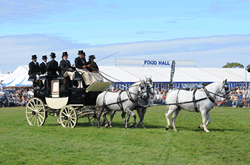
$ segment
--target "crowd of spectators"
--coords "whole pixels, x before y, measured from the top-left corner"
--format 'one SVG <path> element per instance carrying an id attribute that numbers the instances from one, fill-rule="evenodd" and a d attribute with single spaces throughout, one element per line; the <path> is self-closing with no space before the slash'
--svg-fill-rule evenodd
<path id="1" fill-rule="evenodd" d="M 241 87 L 239 86 L 236 88 L 230 88 L 230 98 L 226 100 L 225 99 L 220 97 L 216 97 L 215 106 L 235 107 L 244 107 L 242 108 L 249 107 L 250 105 L 250 85 L 247 90 L 245 86 Z"/>
<path id="2" fill-rule="evenodd" d="M 5 107 L 11 107 L 26 106 L 29 100 L 34 97 L 33 89 L 27 88 L 7 88 L 3 89 L 4 88 L 0 89 L 0 108 Z"/>
<path id="3" fill-rule="evenodd" d="M 217 96 L 215 99 L 215 106 L 234 107 L 241 107 L 245 108 L 246 107 L 250 107 L 250 86 L 248 87 L 248 91 L 245 86 L 239 86 L 235 88 L 229 88 L 230 92 L 230 97 L 229 99 L 225 99 L 221 97 Z M 177 87 L 176 89 L 171 87 L 169 88 L 161 88 L 161 90 L 157 89 L 155 89 L 155 95 L 150 97 L 153 104 L 162 104 L 162 105 L 166 104 L 165 100 L 166 100 L 167 95 L 173 91 L 180 89 Z M 191 89 L 188 90 L 192 90 L 192 87 Z"/>

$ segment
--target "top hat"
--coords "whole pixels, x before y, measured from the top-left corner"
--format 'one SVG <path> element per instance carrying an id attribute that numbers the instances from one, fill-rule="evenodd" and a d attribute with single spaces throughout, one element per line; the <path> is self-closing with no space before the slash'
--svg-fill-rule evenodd
<path id="1" fill-rule="evenodd" d="M 81 55 L 85 55 L 85 51 L 84 53 L 83 50 L 79 50 L 78 53 L 78 55 L 83 54 Z"/>
<path id="2" fill-rule="evenodd" d="M 64 56 L 68 56 L 68 53 L 67 52 L 63 52 L 62 57 L 63 59 Z"/>
<path id="3" fill-rule="evenodd" d="M 95 55 L 91 55 L 90 54 L 89 59 L 95 59 Z"/>
<path id="4" fill-rule="evenodd" d="M 51 52 L 50 56 L 53 58 L 57 57 L 56 56 L 54 52 Z"/>
<path id="5" fill-rule="evenodd" d="M 37 56 L 36 55 L 32 55 L 32 59 L 37 59 Z"/>
<path id="6" fill-rule="evenodd" d="M 47 56 L 45 55 L 41 57 L 43 58 L 41 59 L 47 59 Z"/>

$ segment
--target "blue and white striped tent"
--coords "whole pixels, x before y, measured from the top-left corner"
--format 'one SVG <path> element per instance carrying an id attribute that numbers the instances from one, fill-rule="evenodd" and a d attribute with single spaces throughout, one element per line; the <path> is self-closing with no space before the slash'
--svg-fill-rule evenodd
<path id="1" fill-rule="evenodd" d="M 2 82 L 2 86 L 5 87 L 30 87 L 32 86 L 32 82 L 27 81 L 29 77 L 28 74 L 28 66 L 24 65 L 21 65 Z"/>

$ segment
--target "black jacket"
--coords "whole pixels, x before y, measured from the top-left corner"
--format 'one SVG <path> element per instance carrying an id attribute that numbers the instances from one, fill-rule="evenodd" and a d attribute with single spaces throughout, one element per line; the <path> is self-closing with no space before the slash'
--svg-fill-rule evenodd
<path id="1" fill-rule="evenodd" d="M 46 66 L 44 62 L 43 62 L 41 63 L 40 64 L 40 72 L 41 74 L 45 74 L 46 72 L 47 65 L 48 65 L 46 61 L 46 65 L 47 64 Z"/>
<path id="2" fill-rule="evenodd" d="M 57 71 L 59 71 L 58 64 L 58 62 L 54 60 L 52 60 L 48 62 L 47 69 L 46 68 L 49 77 L 57 77 L 58 76 L 56 72 Z"/>
<path id="3" fill-rule="evenodd" d="M 90 67 L 87 68 L 90 72 L 95 71 L 99 72 L 97 71 L 99 71 L 99 67 L 98 66 L 95 62 L 91 63 L 89 60 L 87 64 L 90 64 Z"/>
<path id="4" fill-rule="evenodd" d="M 87 63 L 85 58 L 80 59 L 82 58 L 78 57 L 76 58 L 75 59 L 75 67 L 79 69 L 83 69 L 84 64 L 86 67 Z"/>
<path id="5" fill-rule="evenodd" d="M 33 61 L 29 63 L 29 68 L 28 75 L 34 77 L 38 74 L 40 74 L 39 63 L 37 62 L 34 63 Z"/>
<path id="6" fill-rule="evenodd" d="M 69 60 L 67 60 L 67 61 L 63 59 L 64 60 L 61 60 L 60 64 L 59 68 L 60 67 L 62 75 L 64 75 L 65 72 L 68 71 L 69 68 L 71 68 L 71 64 Z"/>

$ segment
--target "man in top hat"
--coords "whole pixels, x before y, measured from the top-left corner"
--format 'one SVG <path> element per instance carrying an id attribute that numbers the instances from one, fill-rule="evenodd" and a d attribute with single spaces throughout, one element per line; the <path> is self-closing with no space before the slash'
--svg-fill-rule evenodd
<path id="1" fill-rule="evenodd" d="M 70 70 L 72 70 L 70 61 L 68 59 L 68 53 L 67 52 L 63 52 L 62 56 L 62 60 L 60 61 L 60 65 L 59 66 L 61 70 L 62 75 L 63 75 Z M 66 75 L 65 77 L 67 77 Z"/>
<path id="2" fill-rule="evenodd" d="M 36 55 L 32 55 L 32 60 L 29 64 L 29 68 L 28 75 L 31 76 L 29 77 L 34 79 L 33 84 L 33 85 L 35 88 L 38 84 L 38 80 L 37 80 L 39 76 L 37 75 L 40 75 L 40 71 L 39 64 L 37 61 L 37 57 Z"/>
<path id="3" fill-rule="evenodd" d="M 73 81 L 75 74 L 73 71 L 74 71 L 71 66 L 71 64 L 69 60 L 68 59 L 68 54 L 67 52 L 63 52 L 62 56 L 62 60 L 60 62 L 60 66 L 59 66 L 61 70 L 61 74 L 65 77 L 66 84 L 70 84 L 70 80 L 72 80 Z"/>
<path id="4" fill-rule="evenodd" d="M 102 77 L 99 73 L 99 68 L 97 64 L 96 63 L 95 61 L 94 63 L 95 55 L 90 55 L 89 58 L 89 60 L 87 64 L 88 64 L 88 68 L 87 68 L 92 75 L 95 81 L 99 82 L 103 82 L 103 78 Z"/>
<path id="5" fill-rule="evenodd" d="M 47 72 L 49 78 L 54 78 L 58 76 L 57 71 L 59 71 L 58 64 L 59 63 L 55 60 L 56 56 L 54 52 L 53 51 L 50 55 L 51 61 L 48 62 L 47 69 L 46 68 Z"/>
<path id="6" fill-rule="evenodd" d="M 46 55 L 42 56 L 42 58 L 43 62 L 41 63 L 40 64 L 40 73 L 43 75 L 45 75 L 47 66 L 47 56 Z"/>
<path id="7" fill-rule="evenodd" d="M 93 77 L 92 74 L 88 71 L 87 67 L 89 67 L 88 63 L 86 61 L 85 56 L 85 52 L 82 51 L 84 50 L 80 50 L 79 52 L 78 50 L 78 56 L 79 57 L 75 58 L 75 65 L 76 69 L 82 76 L 86 85 L 90 85 L 93 81 Z"/>

